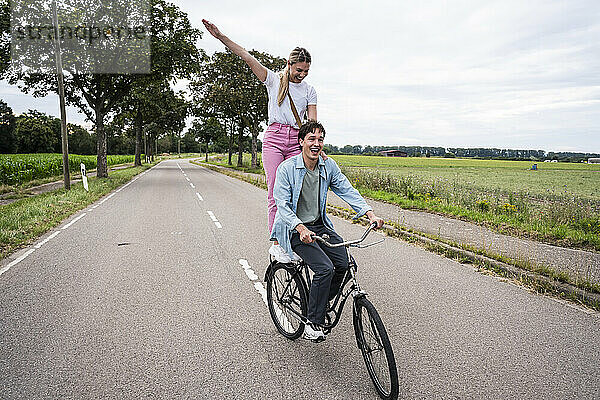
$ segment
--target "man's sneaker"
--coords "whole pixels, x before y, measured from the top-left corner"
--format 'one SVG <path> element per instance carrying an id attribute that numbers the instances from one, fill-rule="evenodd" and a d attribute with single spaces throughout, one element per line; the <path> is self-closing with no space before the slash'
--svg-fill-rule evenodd
<path id="1" fill-rule="evenodd" d="M 310 324 L 306 324 L 304 330 L 303 338 L 308 340 L 312 340 L 316 342 L 324 341 L 326 338 L 325 334 L 323 332 L 320 328 L 316 328 L 316 329 Z"/>
<path id="2" fill-rule="evenodd" d="M 290 263 L 291 261 L 290 257 L 280 245 L 276 245 L 274 244 L 270 247 L 269 252 L 269 254 L 275 258 L 278 262 L 283 263 Z"/>

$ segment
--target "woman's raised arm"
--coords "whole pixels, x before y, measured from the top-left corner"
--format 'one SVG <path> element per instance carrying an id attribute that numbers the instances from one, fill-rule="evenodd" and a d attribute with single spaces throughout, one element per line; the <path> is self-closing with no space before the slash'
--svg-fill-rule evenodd
<path id="1" fill-rule="evenodd" d="M 227 48 L 240 57 L 247 63 L 253 72 L 261 82 L 265 82 L 267 75 L 267 69 L 254 57 L 245 49 L 220 32 L 218 28 L 213 24 L 205 19 L 203 19 L 202 22 L 210 34 L 222 42 Z"/>

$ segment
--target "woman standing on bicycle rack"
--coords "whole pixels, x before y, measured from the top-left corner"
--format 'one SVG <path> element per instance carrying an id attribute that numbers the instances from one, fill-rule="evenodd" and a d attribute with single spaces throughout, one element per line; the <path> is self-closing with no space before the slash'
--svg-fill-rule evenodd
<path id="1" fill-rule="evenodd" d="M 307 116 L 309 120 L 317 120 L 317 97 L 315 89 L 304 81 L 308 73 L 311 63 L 311 56 L 306 49 L 299 47 L 294 48 L 289 56 L 285 69 L 278 74 L 265 67 L 245 49 L 220 32 L 218 27 L 203 18 L 203 23 L 210 34 L 219 40 L 230 50 L 245 61 L 259 80 L 266 85 L 268 93 L 268 127 L 263 138 L 262 155 L 262 160 L 267 180 L 268 190 L 268 226 L 271 233 L 277 209 L 273 195 L 273 189 L 277 167 L 282 161 L 300 153 L 301 149 L 298 140 L 298 130 L 302 124 L 301 121 Z M 281 262 L 286 263 L 291 261 L 290 257 L 282 248 L 276 240 L 269 250 L 270 254 Z"/>

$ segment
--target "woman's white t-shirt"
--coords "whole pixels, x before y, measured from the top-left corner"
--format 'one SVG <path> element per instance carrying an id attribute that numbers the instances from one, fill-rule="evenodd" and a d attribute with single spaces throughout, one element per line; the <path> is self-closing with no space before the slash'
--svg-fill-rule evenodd
<path id="1" fill-rule="evenodd" d="M 277 99 L 280 85 L 280 78 L 279 74 L 267 69 L 267 76 L 265 81 L 263 82 L 267 88 L 268 94 L 268 124 L 277 123 L 288 125 L 299 128 L 294 117 L 288 97 L 286 96 L 280 107 L 277 103 Z M 302 82 L 298 83 L 289 82 L 289 92 L 292 98 L 300 119 L 303 120 L 308 105 L 317 105 L 317 95 L 314 88 L 303 80 Z"/>

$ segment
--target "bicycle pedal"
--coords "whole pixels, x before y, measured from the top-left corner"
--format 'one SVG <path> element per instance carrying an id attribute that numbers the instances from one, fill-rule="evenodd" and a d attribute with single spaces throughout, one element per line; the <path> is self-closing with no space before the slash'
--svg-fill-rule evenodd
<path id="1" fill-rule="evenodd" d="M 319 343 L 325 341 L 326 339 L 325 337 L 321 337 L 317 339 L 311 339 L 311 342 L 315 343 Z"/>

